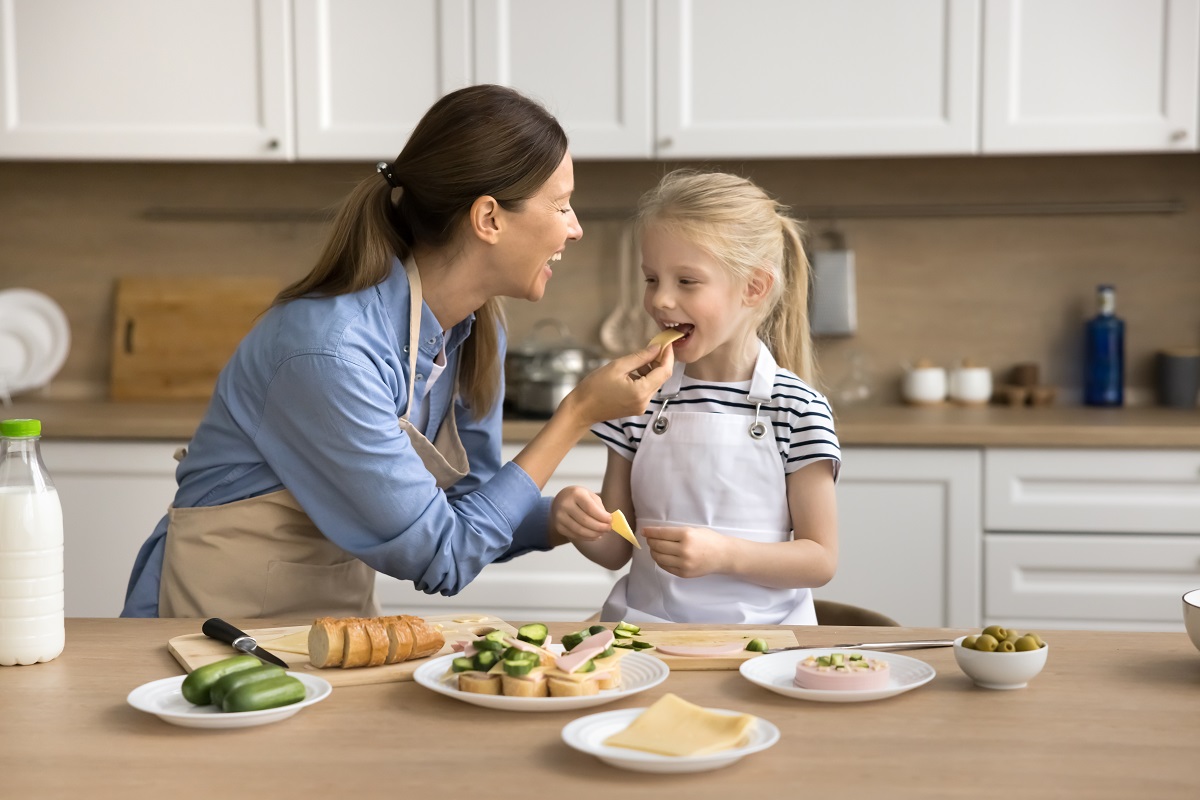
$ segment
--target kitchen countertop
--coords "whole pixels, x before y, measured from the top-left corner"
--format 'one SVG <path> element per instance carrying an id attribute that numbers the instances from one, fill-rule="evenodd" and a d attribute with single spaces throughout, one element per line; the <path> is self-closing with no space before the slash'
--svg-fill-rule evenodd
<path id="1" fill-rule="evenodd" d="M 170 637 L 198 631 L 199 620 L 67 619 L 67 650 L 54 662 L 1 669 L 0 713 L 5 733 L 0 762 L 5 797 L 209 798 L 224 795 L 270 798 L 339 796 L 347 792 L 433 798 L 500 792 L 560 798 L 620 798 L 788 796 L 895 798 L 1194 798 L 1200 795 L 1200 772 L 1195 766 L 1196 719 L 1200 719 L 1200 656 L 1183 633 L 1046 631 L 1051 650 L 1046 668 L 1024 690 L 994 691 L 976 688 L 958 668 L 949 647 L 905 653 L 935 667 L 931 683 L 895 697 L 867 703 L 827 704 L 782 697 L 748 682 L 735 671 L 675 671 L 661 685 L 591 710 L 519 713 L 480 708 L 430 691 L 412 682 L 336 687 L 329 698 L 279 723 L 242 729 L 206 730 L 175 727 L 126 705 L 126 694 L 143 683 L 183 673 L 165 646 Z M 697 705 L 754 714 L 780 727 L 778 744 L 715 772 L 648 774 L 621 771 L 566 746 L 560 735 L 567 722 L 594 713 L 647 706 L 670 691 Z M 801 643 L 825 646 L 850 641 L 953 637 L 966 631 L 948 629 L 793 627 Z M 550 623 L 555 638 L 581 624 Z M 309 620 L 280 620 L 257 625 L 305 623 Z"/>
<path id="2" fill-rule="evenodd" d="M 894 407 L 847 407 L 837 412 L 837 430 L 842 446 L 1061 447 L 1152 448 L 1200 448 L 1200 409 L 1172 409 L 1152 407 L 1109 409 L 1059 406 L 1043 408 L 974 407 Z M 188 441 L 204 412 L 205 402 L 155 402 L 59 401 L 16 399 L 11 407 L 0 409 L 3 416 L 41 418 L 47 439 L 128 440 L 153 440 Z M 506 420 L 503 439 L 513 444 L 528 441 L 543 424 L 535 420 Z"/>

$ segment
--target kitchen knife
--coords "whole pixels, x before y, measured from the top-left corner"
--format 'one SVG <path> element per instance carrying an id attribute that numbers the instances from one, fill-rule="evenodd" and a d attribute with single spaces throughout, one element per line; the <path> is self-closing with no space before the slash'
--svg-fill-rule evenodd
<path id="1" fill-rule="evenodd" d="M 903 650 L 953 646 L 954 639 L 943 639 L 941 640 L 918 640 L 894 642 L 854 643 L 823 646 L 807 645 L 800 645 L 769 649 L 764 652 L 768 654 L 803 649 L 868 649 L 882 651 Z"/>
<path id="2" fill-rule="evenodd" d="M 230 644 L 237 650 L 254 655 L 262 660 L 282 667 L 286 669 L 290 666 L 282 659 L 259 646 L 255 639 L 227 622 L 219 618 L 210 618 L 203 623 L 202 632 L 207 636 Z"/>

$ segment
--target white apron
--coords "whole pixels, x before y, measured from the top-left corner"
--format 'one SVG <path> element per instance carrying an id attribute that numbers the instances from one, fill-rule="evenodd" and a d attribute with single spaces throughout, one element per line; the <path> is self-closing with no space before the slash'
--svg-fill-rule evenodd
<path id="1" fill-rule="evenodd" d="M 680 391 L 685 365 L 677 362 L 673 374 L 658 394 L 665 401 L 648 425 L 632 462 L 631 489 L 638 533 L 646 526 L 685 526 L 709 528 L 721 534 L 759 542 L 786 542 L 792 535 L 784 469 L 770 418 L 756 409 L 754 416 L 690 411 L 670 403 Z M 694 578 L 679 578 L 657 567 L 646 546 L 633 550 L 631 569 L 614 587 L 600 614 L 603 621 L 757 624 L 817 624 L 810 589 L 774 589 L 720 573 Z M 770 403 L 777 366 L 767 347 L 760 342 L 748 402 L 764 405 Z"/>

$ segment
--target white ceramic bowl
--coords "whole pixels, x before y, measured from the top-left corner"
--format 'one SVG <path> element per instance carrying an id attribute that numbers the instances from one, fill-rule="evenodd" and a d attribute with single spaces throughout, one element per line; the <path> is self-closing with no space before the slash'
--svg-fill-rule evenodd
<path id="1" fill-rule="evenodd" d="M 1195 647 L 1200 651 L 1200 589 L 1196 589 L 1183 594 L 1183 618 L 1188 635 Z"/>
<path id="2" fill-rule="evenodd" d="M 958 666 L 978 685 L 985 688 L 1006 690 L 1024 688 L 1028 682 L 1042 670 L 1048 657 L 1049 643 L 1036 650 L 1012 652 L 987 652 L 964 648 L 962 643 L 966 636 L 955 638 L 953 649 Z"/>

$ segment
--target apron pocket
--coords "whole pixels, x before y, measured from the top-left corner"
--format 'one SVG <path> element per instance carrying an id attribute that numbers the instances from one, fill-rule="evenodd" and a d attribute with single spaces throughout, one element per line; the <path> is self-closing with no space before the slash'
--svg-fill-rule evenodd
<path id="1" fill-rule="evenodd" d="M 346 615 L 354 616 L 363 613 L 364 603 L 373 603 L 373 582 L 367 598 L 357 597 L 355 590 L 361 582 L 360 573 L 365 566 L 357 558 L 331 565 L 317 565 L 273 560 L 268 567 L 261 616 L 266 617 L 315 614 Z"/>

